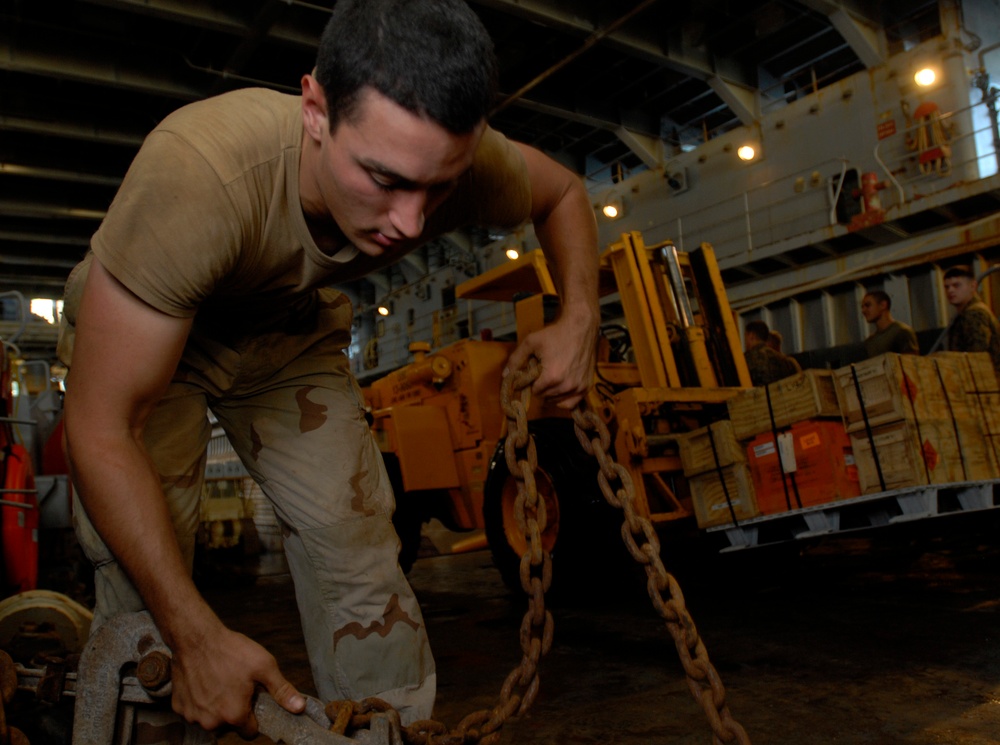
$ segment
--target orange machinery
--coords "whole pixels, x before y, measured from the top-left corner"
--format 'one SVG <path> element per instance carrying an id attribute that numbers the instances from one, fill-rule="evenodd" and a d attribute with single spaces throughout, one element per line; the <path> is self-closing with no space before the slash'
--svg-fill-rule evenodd
<path id="1" fill-rule="evenodd" d="M 601 293 L 610 309 L 616 292 L 622 316 L 602 328 L 595 381 L 587 404 L 602 417 L 612 434 L 616 459 L 632 473 L 639 510 L 658 525 L 687 521 L 693 514 L 682 478 L 676 435 L 724 417 L 726 400 L 751 383 L 712 247 L 705 243 L 690 253 L 679 252 L 670 241 L 648 247 L 635 231 L 610 246 L 601 256 Z M 464 340 L 432 352 L 427 344 L 411 345 L 415 361 L 365 388 L 376 436 L 397 496 L 396 526 L 402 541 L 401 564 L 407 569 L 417 554 L 421 522 L 436 516 L 451 528 L 484 530 L 498 568 L 511 586 L 519 587 L 518 564 L 524 548 L 513 514 L 516 486 L 508 474 L 502 451 L 505 421 L 499 402 L 502 371 L 515 342 Z M 612 541 L 619 547 L 619 522 L 598 492 L 596 463 L 579 447 L 568 412 L 533 399 L 529 417 L 539 454 L 538 490 L 547 503 L 548 520 L 543 541 L 552 554 L 557 581 L 568 583 L 569 566 L 582 570 L 603 555 L 594 542 Z M 517 337 L 521 338 L 555 318 L 559 302 L 541 251 L 536 250 L 459 285 L 455 296 L 468 299 L 515 302 Z"/>

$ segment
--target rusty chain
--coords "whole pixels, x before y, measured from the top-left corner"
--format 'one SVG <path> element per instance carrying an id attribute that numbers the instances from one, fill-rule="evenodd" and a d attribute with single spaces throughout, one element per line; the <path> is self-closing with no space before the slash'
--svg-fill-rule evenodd
<path id="1" fill-rule="evenodd" d="M 537 462 L 535 443 L 529 432 L 527 418 L 531 386 L 540 371 L 536 358 L 531 358 L 527 366 L 506 376 L 501 391 L 501 405 L 507 418 L 508 428 L 504 451 L 509 473 L 518 481 L 515 514 L 518 527 L 527 542 L 527 548 L 521 558 L 520 580 L 529 602 L 519 633 L 523 656 L 521 661 L 509 674 L 502 686 L 498 701 L 493 708 L 476 711 L 468 715 L 452 730 L 437 720 L 423 720 L 415 722 L 402 729 L 403 740 L 410 745 L 494 745 L 500 739 L 500 729 L 510 716 L 524 714 L 533 703 L 539 688 L 538 663 L 551 647 L 554 630 L 553 616 L 545 609 L 544 596 L 551 583 L 551 556 L 542 547 L 541 537 L 546 525 L 545 502 L 538 497 L 534 478 Z M 332 723 L 331 730 L 343 735 L 368 727 L 375 713 L 387 711 L 392 707 L 380 699 L 371 698 L 360 701 L 334 701 L 327 704 L 326 713 Z"/>
<path id="2" fill-rule="evenodd" d="M 5 652 L 0 649 L 0 745 L 28 745 L 27 737 L 17 728 L 9 725 L 6 716 L 6 704 L 10 703 L 16 692 L 18 683 L 16 670 L 12 658 Z"/>
<path id="3" fill-rule="evenodd" d="M 647 591 L 656 610 L 665 620 L 686 674 L 689 688 L 695 699 L 703 708 L 713 733 L 715 743 L 736 743 L 749 745 L 750 741 L 744 729 L 731 715 L 725 700 L 725 690 L 720 677 L 709 659 L 705 646 L 699 636 L 693 619 L 687 609 L 682 591 L 675 578 L 666 571 L 660 557 L 660 543 L 652 522 L 635 511 L 633 482 L 627 469 L 615 462 L 610 452 L 610 434 L 603 420 L 582 402 L 573 412 L 577 438 L 586 452 L 596 458 L 599 465 L 598 484 L 605 498 L 613 507 L 623 510 L 625 518 L 621 531 L 626 547 L 635 560 L 644 566 L 647 577 Z M 637 535 L 646 540 L 640 546 L 636 539 Z M 589 438 L 587 432 L 596 432 L 596 437 Z M 611 485 L 617 482 L 617 490 Z"/>
<path id="4" fill-rule="evenodd" d="M 534 477 L 537 466 L 537 452 L 528 428 L 527 415 L 531 385 L 540 373 L 535 358 L 530 358 L 527 367 L 506 376 L 501 392 L 501 405 L 509 423 L 504 453 L 509 473 L 518 481 L 515 514 L 519 530 L 528 540 L 528 548 L 521 557 L 520 576 L 522 587 L 529 598 L 529 606 L 521 625 L 520 636 L 524 658 L 506 679 L 495 708 L 471 713 L 451 732 L 440 722 L 429 720 L 414 723 L 403 729 L 403 739 L 410 745 L 494 745 L 500 737 L 500 729 L 509 716 L 526 712 L 537 694 L 539 683 L 537 663 L 551 646 L 554 625 L 551 613 L 544 608 L 544 596 L 552 581 L 551 556 L 542 548 L 541 535 L 546 525 L 545 504 L 538 497 Z M 689 690 L 703 709 L 713 732 L 713 743 L 750 745 L 749 737 L 729 711 L 721 678 L 709 659 L 676 579 L 666 570 L 660 557 L 660 542 L 651 521 L 636 512 L 631 474 L 610 455 L 610 434 L 604 422 L 582 402 L 573 412 L 577 438 L 588 455 L 595 457 L 599 465 L 598 483 L 602 493 L 611 506 L 623 510 L 622 537 L 629 552 L 647 573 L 647 589 L 655 609 L 666 622 L 687 677 Z M 385 711 L 390 705 L 376 699 L 367 699 L 363 702 L 333 702 L 326 707 L 335 731 L 341 735 L 369 724 L 374 711 Z M 516 684 L 523 689 L 522 697 L 513 691 Z M 589 439 L 587 432 L 596 432 L 596 437 Z M 635 536 L 645 539 L 640 545 Z"/>

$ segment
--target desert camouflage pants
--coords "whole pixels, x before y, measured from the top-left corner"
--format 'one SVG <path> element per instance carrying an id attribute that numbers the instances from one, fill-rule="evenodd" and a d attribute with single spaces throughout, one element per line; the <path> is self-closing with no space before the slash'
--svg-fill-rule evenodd
<path id="1" fill-rule="evenodd" d="M 190 565 L 193 560 L 206 448 L 211 432 L 206 409 L 211 408 L 245 466 L 271 502 L 284 528 L 284 542 L 317 691 L 322 701 L 379 696 L 399 709 L 405 722 L 431 717 L 436 685 L 435 668 L 419 606 L 396 560 L 399 543 L 391 523 L 393 496 L 381 457 L 365 420 L 362 396 L 342 351 L 349 344 L 352 308 L 346 296 L 328 289 L 306 299 L 253 336 L 223 339 L 195 326 L 172 385 L 145 427 L 146 445 L 161 477 L 180 545 Z M 95 626 L 113 614 L 142 609 L 141 599 L 90 525 L 81 509 L 77 511 L 77 532 L 85 551 L 96 566 Z"/>

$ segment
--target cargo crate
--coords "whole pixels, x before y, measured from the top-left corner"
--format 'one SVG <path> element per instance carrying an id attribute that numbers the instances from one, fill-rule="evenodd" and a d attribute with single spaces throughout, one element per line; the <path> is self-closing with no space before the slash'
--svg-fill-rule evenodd
<path id="1" fill-rule="evenodd" d="M 689 485 L 698 526 L 702 528 L 725 525 L 733 525 L 734 513 L 737 522 L 759 516 L 759 512 L 748 467 L 744 464 L 735 464 L 718 470 L 690 478 Z"/>
<path id="2" fill-rule="evenodd" d="M 747 457 L 760 514 L 773 514 L 861 495 L 859 479 L 849 437 L 840 421 L 812 420 L 795 424 L 785 432 L 777 434 L 765 433 L 758 436 L 747 446 Z"/>
<path id="3" fill-rule="evenodd" d="M 858 432 L 869 426 L 878 426 L 906 419 L 918 421 L 955 419 L 961 421 L 975 420 L 973 403 L 965 393 L 958 361 L 952 358 L 925 357 L 888 353 L 835 370 L 836 391 L 847 432 Z"/>
<path id="4" fill-rule="evenodd" d="M 680 457 L 685 476 L 695 476 L 717 468 L 746 462 L 745 448 L 735 436 L 732 424 L 729 420 L 720 420 L 710 425 L 679 436 L 678 441 Z"/>
<path id="5" fill-rule="evenodd" d="M 955 365 L 961 377 L 962 388 L 969 399 L 983 433 L 989 436 L 1000 435 L 1000 385 L 989 352 L 941 352 L 930 355 L 930 359 L 941 359 Z"/>
<path id="6" fill-rule="evenodd" d="M 781 429 L 801 421 L 824 417 L 834 417 L 839 419 L 841 415 L 832 372 L 827 370 L 806 370 L 802 372 L 768 385 L 744 390 L 728 401 L 727 405 L 735 436 L 739 440 L 745 440 L 773 429 Z"/>
<path id="7" fill-rule="evenodd" d="M 921 485 L 984 480 L 996 478 L 997 472 L 993 455 L 988 448 L 988 443 L 975 424 L 938 419 L 917 421 L 902 420 L 872 428 L 871 439 L 864 431 L 850 434 L 852 447 L 858 470 L 860 487 L 863 494 Z M 879 480 L 879 468 L 882 476 Z"/>

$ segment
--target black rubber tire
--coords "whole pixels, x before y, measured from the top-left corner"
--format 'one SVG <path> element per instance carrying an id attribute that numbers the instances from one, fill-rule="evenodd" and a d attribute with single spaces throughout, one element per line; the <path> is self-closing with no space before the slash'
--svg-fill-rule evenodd
<path id="1" fill-rule="evenodd" d="M 598 467 L 595 459 L 584 451 L 576 438 L 571 419 L 552 419 L 533 422 L 528 426 L 535 439 L 539 470 L 535 477 L 540 498 L 546 498 L 547 522 L 542 544 L 551 554 L 553 579 L 549 594 L 561 597 L 593 585 L 594 578 L 607 574 L 606 570 L 617 565 L 625 551 L 620 535 L 621 513 L 606 502 L 597 484 Z M 520 577 L 520 564 L 525 539 L 519 534 L 513 514 L 513 503 L 516 498 L 516 481 L 508 472 L 502 439 L 491 460 L 484 492 L 484 515 L 486 535 L 494 562 L 504 582 L 515 595 L 524 595 Z"/>
<path id="2" fill-rule="evenodd" d="M 409 573 L 418 555 L 422 538 L 422 525 L 426 518 L 419 495 L 406 493 L 404 489 L 401 470 L 398 459 L 395 455 L 383 453 L 383 459 L 395 499 L 395 510 L 392 517 L 393 525 L 401 544 L 398 560 L 400 566 L 404 573 Z"/>

